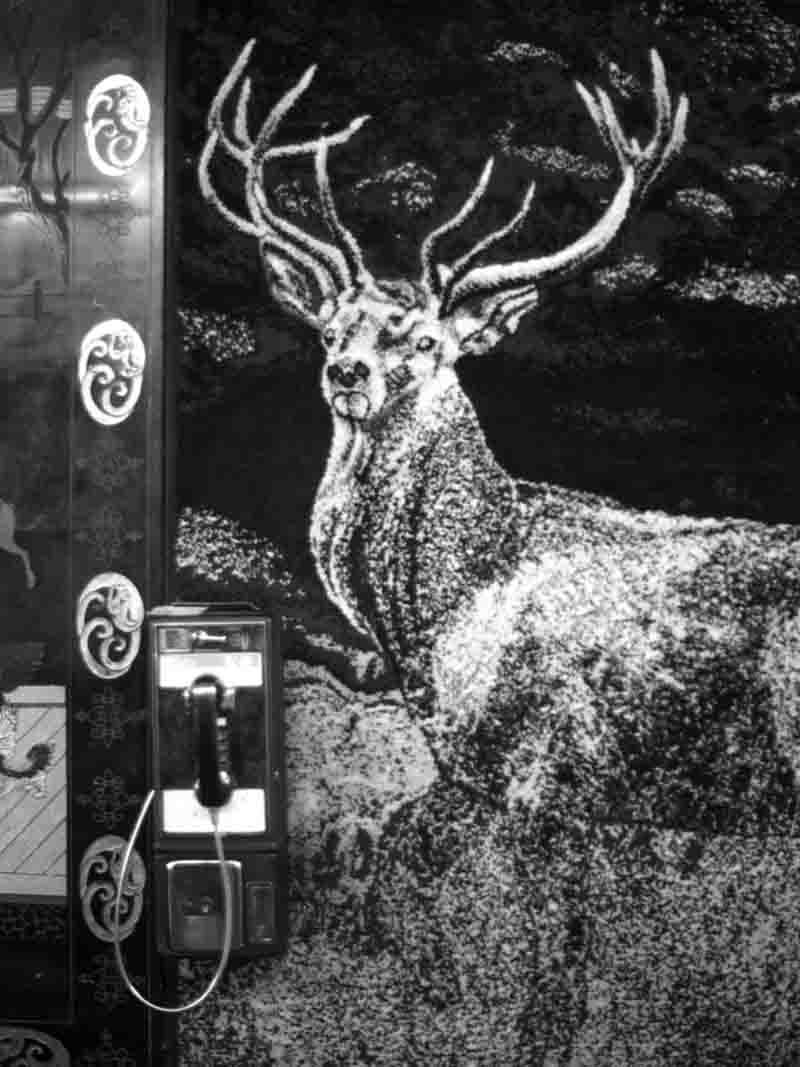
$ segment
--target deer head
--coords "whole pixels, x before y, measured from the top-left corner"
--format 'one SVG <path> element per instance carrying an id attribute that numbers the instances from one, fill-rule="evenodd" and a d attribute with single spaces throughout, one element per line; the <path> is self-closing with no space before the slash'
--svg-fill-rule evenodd
<path id="1" fill-rule="evenodd" d="M 412 398 L 422 387 L 443 377 L 462 354 L 483 354 L 516 329 L 521 318 L 537 307 L 540 285 L 556 283 L 595 262 L 614 240 L 627 216 L 683 145 L 689 101 L 682 95 L 674 113 L 660 56 L 651 50 L 656 131 L 645 146 L 625 136 L 608 95 L 599 87 L 593 94 L 580 83 L 575 84 L 602 139 L 618 160 L 621 176 L 616 193 L 600 219 L 585 234 L 557 252 L 513 262 L 485 263 L 488 252 L 526 220 L 534 200 L 535 184 L 530 185 L 515 216 L 454 261 L 446 264 L 440 256 L 441 243 L 474 213 L 489 184 L 494 162 L 489 158 L 474 189 L 458 212 L 431 232 L 422 242 L 420 276 L 414 280 L 388 281 L 372 276 L 356 238 L 342 223 L 334 203 L 327 168 L 328 149 L 348 141 L 369 117 L 360 116 L 343 129 L 309 141 L 280 145 L 274 143 L 280 124 L 310 83 L 317 68 L 312 66 L 272 109 L 254 138 L 249 131 L 248 116 L 251 82 L 244 75 L 255 41 L 249 40 L 226 77 L 211 106 L 208 118 L 208 137 L 198 166 L 203 196 L 237 229 L 258 239 L 271 292 L 281 306 L 317 329 L 326 356 L 321 388 L 336 420 L 365 428 L 381 420 L 399 400 Z M 321 213 L 331 240 L 321 240 L 279 215 L 264 182 L 264 166 L 271 161 L 306 155 L 313 158 Z M 247 218 L 223 203 L 212 182 L 210 164 L 218 146 L 242 167 Z M 241 82 L 230 133 L 222 115 L 232 91 Z"/>

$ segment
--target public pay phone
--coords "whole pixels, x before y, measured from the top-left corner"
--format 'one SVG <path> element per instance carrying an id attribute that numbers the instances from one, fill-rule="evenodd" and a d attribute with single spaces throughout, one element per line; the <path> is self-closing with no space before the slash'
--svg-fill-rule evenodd
<path id="1" fill-rule="evenodd" d="M 153 609 L 148 618 L 150 788 L 127 845 L 118 879 L 121 888 L 138 835 L 153 801 L 156 805 L 149 860 L 154 886 L 156 945 L 161 954 L 216 958 L 218 968 L 204 992 L 189 1003 L 174 1007 L 152 1003 L 135 987 L 126 970 L 119 935 L 122 893 L 118 891 L 114 909 L 115 955 L 120 974 L 132 995 L 150 1008 L 167 1012 L 182 1012 L 201 1003 L 217 985 L 230 957 L 249 957 L 281 951 L 285 941 L 287 897 L 285 800 L 278 622 L 247 605 L 177 604 Z"/>
<path id="2" fill-rule="evenodd" d="M 156 895 L 157 946 L 160 952 L 184 956 L 217 956 L 222 950 L 225 925 L 224 884 L 213 837 L 214 819 L 224 842 L 224 860 L 231 890 L 230 953 L 242 957 L 278 951 L 283 943 L 286 896 L 285 816 L 278 628 L 275 621 L 243 605 L 178 605 L 156 608 L 149 617 L 151 739 L 150 760 L 155 806 L 151 859 Z"/>

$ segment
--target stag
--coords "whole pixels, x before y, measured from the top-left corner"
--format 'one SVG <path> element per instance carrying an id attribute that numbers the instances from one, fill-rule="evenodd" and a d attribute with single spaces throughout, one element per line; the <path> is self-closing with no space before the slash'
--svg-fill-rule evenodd
<path id="1" fill-rule="evenodd" d="M 424 237 L 418 278 L 389 280 L 371 275 L 358 242 L 336 212 L 327 167 L 328 150 L 351 139 L 367 117 L 314 139 L 277 145 L 274 135 L 312 79 L 314 66 L 278 101 L 254 137 L 249 127 L 251 39 L 236 60 L 211 105 L 198 179 L 205 198 L 236 229 L 257 239 L 272 295 L 283 308 L 315 329 L 324 352 L 322 391 L 332 414 L 332 443 L 312 513 L 311 544 L 324 589 L 351 624 L 374 641 L 401 676 L 408 705 L 426 735 L 442 775 L 509 809 L 540 810 L 559 787 L 590 794 L 593 810 L 614 819 L 663 819 L 671 824 L 752 826 L 777 805 L 791 819 L 800 727 L 796 663 L 800 644 L 800 556 L 796 529 L 737 520 L 700 519 L 630 510 L 605 497 L 513 479 L 495 460 L 454 367 L 462 356 L 487 353 L 537 307 L 540 290 L 596 263 L 684 144 L 688 99 L 672 102 L 661 58 L 651 50 L 655 130 L 646 145 L 625 135 L 608 94 L 576 84 L 590 117 L 619 166 L 620 182 L 604 213 L 587 232 L 556 252 L 512 262 L 486 262 L 487 253 L 526 219 L 534 198 L 531 183 L 515 216 L 452 262 L 442 260 L 441 243 L 473 215 L 490 182 L 491 158 L 461 209 Z M 330 240 L 308 232 L 280 214 L 264 178 L 266 164 L 303 156 L 313 157 L 320 209 Z M 212 161 L 219 148 L 243 171 L 245 216 L 223 201 L 213 181 Z M 228 99 L 239 84 L 238 98 L 226 121 Z"/>

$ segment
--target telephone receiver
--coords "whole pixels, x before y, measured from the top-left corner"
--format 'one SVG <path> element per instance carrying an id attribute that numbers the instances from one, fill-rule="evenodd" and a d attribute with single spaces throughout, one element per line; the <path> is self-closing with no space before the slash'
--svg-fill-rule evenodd
<path id="1" fill-rule="evenodd" d="M 209 673 L 198 677 L 184 692 L 184 703 L 193 720 L 192 729 L 195 753 L 196 780 L 193 788 L 199 803 L 207 808 L 219 808 L 228 803 L 236 784 L 231 762 L 231 738 L 236 732 L 236 689 L 223 685 L 219 678 Z"/>

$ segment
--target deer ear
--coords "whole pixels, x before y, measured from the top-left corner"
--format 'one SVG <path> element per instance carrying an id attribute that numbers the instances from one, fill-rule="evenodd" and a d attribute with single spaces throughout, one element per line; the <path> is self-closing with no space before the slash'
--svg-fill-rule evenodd
<path id="1" fill-rule="evenodd" d="M 332 280 L 319 267 L 313 271 L 276 253 L 273 247 L 263 256 L 269 289 L 272 296 L 284 310 L 315 328 L 319 327 L 326 308 L 334 301 L 336 293 Z"/>
<path id="2" fill-rule="evenodd" d="M 536 308 L 538 301 L 538 290 L 536 286 L 531 285 L 522 288 L 484 296 L 474 301 L 464 300 L 447 315 L 458 342 L 460 355 L 483 355 L 492 349 L 505 337 L 514 333 L 523 316 Z"/>

